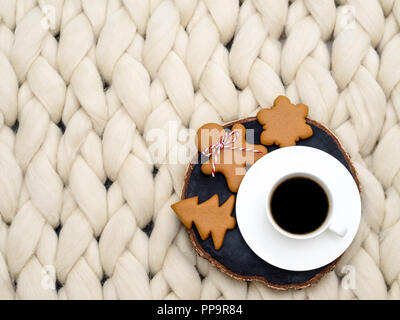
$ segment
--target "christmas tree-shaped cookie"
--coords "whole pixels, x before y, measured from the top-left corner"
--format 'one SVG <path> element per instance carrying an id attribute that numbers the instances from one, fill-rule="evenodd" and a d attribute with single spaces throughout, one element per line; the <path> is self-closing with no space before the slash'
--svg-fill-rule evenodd
<path id="1" fill-rule="evenodd" d="M 234 207 L 235 199 L 233 195 L 229 197 L 227 201 L 223 205 L 219 206 L 219 199 L 218 195 L 214 195 L 208 200 L 198 205 L 198 197 L 189 198 L 178 202 L 172 205 L 171 207 L 175 212 L 185 226 L 190 229 L 193 223 L 195 224 L 202 240 L 207 239 L 211 232 L 211 234 L 215 249 L 220 249 L 223 243 L 226 232 L 229 229 L 233 229 L 237 221 L 231 215 Z"/>

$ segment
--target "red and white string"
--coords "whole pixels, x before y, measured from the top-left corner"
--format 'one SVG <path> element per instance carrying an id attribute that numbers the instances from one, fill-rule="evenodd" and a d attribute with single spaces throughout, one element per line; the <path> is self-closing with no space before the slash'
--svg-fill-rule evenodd
<path id="1" fill-rule="evenodd" d="M 237 150 L 262 154 L 264 153 L 254 148 L 238 147 L 234 146 L 234 144 L 238 138 L 239 138 L 240 134 L 238 130 L 234 130 L 226 133 L 221 137 L 219 141 L 212 145 L 206 148 L 202 152 L 202 154 L 208 157 L 211 157 L 212 167 L 212 175 L 214 178 L 216 169 L 215 166 L 218 161 L 222 149 L 226 148 L 232 150 Z"/>

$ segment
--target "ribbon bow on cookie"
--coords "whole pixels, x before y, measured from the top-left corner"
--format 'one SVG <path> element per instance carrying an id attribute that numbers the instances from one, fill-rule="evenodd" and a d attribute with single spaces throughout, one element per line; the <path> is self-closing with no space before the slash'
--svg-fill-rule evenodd
<path id="1" fill-rule="evenodd" d="M 201 127 L 197 133 L 197 146 L 199 151 L 204 155 L 209 157 L 208 161 L 202 164 L 201 171 L 205 174 L 215 176 L 215 172 L 220 172 L 225 176 L 229 190 L 233 192 L 237 192 L 240 184 L 246 172 L 245 165 L 251 165 L 267 153 L 266 147 L 259 145 L 253 145 L 246 142 L 246 128 L 241 124 L 235 124 L 230 132 L 226 132 L 222 126 L 214 123 L 210 123 Z"/>

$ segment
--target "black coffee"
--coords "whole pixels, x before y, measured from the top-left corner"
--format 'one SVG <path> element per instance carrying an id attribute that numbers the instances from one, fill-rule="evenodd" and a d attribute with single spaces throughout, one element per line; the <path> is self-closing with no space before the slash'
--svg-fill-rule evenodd
<path id="1" fill-rule="evenodd" d="M 288 232 L 295 234 L 306 234 L 314 231 L 320 227 L 327 217 L 329 206 L 329 200 L 323 188 L 316 182 L 310 178 L 302 177 L 292 177 L 283 181 L 276 187 L 271 196 L 270 205 L 272 216 L 276 223 L 283 229 Z"/>

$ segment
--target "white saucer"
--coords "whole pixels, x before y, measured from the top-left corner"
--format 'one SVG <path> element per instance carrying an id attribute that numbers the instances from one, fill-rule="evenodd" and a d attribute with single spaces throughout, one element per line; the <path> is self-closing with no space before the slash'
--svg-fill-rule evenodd
<path id="1" fill-rule="evenodd" d="M 325 152 L 311 147 L 296 146 L 278 149 L 267 154 L 250 167 L 242 181 L 237 194 L 236 205 L 236 217 L 241 234 L 248 245 L 257 255 L 265 261 L 277 267 L 288 270 L 301 271 L 315 269 L 326 265 L 336 259 L 348 248 L 355 236 L 360 222 L 361 212 L 361 202 L 359 192 L 355 181 L 350 173 L 337 159 Z M 331 191 L 333 217 L 347 228 L 347 232 L 343 238 L 328 230 L 310 239 L 292 239 L 278 232 L 269 221 L 266 211 L 267 201 L 267 195 L 273 184 L 281 177 L 294 172 L 304 172 L 319 177 Z"/>

